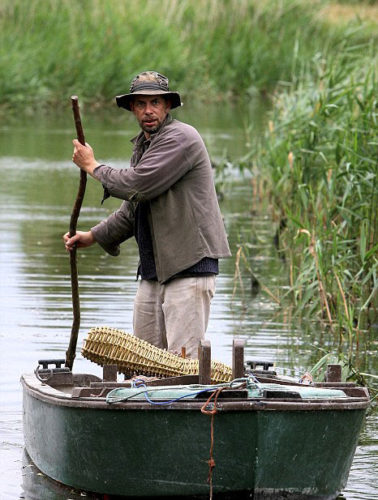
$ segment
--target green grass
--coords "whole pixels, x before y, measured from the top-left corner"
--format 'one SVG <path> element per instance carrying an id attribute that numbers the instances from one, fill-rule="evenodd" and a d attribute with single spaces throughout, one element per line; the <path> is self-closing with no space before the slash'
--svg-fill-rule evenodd
<path id="1" fill-rule="evenodd" d="M 317 71 L 312 61 L 316 52 L 328 53 L 344 38 L 343 30 L 331 28 L 316 16 L 320 6 L 327 2 L 307 2 L 296 0 L 143 0 L 136 2 L 129 0 L 1 0 L 0 8 L 0 105 L 7 108 L 28 109 L 55 107 L 60 103 L 66 104 L 67 96 L 76 93 L 89 103 L 100 106 L 118 94 L 127 91 L 131 78 L 142 69 L 155 69 L 170 76 L 172 88 L 179 88 L 185 96 L 199 95 L 203 100 L 238 96 L 253 95 L 258 92 L 271 92 L 279 82 L 296 82 L 301 80 L 303 74 Z M 366 38 L 367 34 L 361 31 L 354 36 L 354 41 Z"/>

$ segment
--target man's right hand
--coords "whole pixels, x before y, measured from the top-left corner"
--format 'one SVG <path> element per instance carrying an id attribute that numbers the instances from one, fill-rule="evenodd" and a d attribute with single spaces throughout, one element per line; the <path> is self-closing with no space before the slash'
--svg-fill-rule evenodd
<path id="1" fill-rule="evenodd" d="M 68 232 L 62 236 L 65 244 L 66 251 L 71 251 L 75 245 L 80 248 L 88 247 L 92 245 L 96 242 L 94 237 L 91 231 L 83 232 L 78 230 L 75 235 L 71 239 Z"/>

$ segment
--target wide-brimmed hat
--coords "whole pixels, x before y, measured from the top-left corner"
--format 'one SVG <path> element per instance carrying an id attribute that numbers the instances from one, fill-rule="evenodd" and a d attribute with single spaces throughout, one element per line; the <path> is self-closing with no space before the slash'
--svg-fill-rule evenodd
<path id="1" fill-rule="evenodd" d="M 182 105 L 179 93 L 169 90 L 169 81 L 167 77 L 154 71 L 147 71 L 139 74 L 132 80 L 130 88 L 130 93 L 116 96 L 116 101 L 118 106 L 131 111 L 130 103 L 136 95 L 163 95 L 170 99 L 171 105 L 171 109 Z"/>

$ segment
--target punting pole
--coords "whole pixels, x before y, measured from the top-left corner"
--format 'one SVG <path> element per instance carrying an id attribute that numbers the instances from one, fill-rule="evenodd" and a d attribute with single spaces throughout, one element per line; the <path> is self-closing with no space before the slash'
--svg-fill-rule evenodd
<path id="1" fill-rule="evenodd" d="M 70 252 L 71 289 L 72 293 L 73 317 L 73 322 L 68 350 L 66 352 L 66 360 L 65 365 L 72 370 L 73 364 L 76 354 L 76 348 L 80 323 L 80 306 L 78 280 L 76 249 L 76 245 Z M 71 215 L 69 230 L 70 237 L 75 236 L 77 224 L 85 192 L 87 179 L 87 173 L 80 169 L 80 181 L 78 191 Z M 77 96 L 72 96 L 71 101 L 78 141 L 85 146 L 85 139 L 81 121 L 79 105 Z"/>

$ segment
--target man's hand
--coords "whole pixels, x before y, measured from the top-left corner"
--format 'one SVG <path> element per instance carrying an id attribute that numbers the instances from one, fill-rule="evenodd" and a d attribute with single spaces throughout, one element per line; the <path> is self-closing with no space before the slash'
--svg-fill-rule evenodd
<path id="1" fill-rule="evenodd" d="M 84 147 L 76 138 L 73 141 L 74 146 L 74 150 L 72 158 L 73 162 L 80 168 L 86 172 L 93 177 L 93 171 L 96 167 L 100 165 L 95 159 L 92 147 L 88 143 Z"/>
<path id="2" fill-rule="evenodd" d="M 65 244 L 66 251 L 71 251 L 75 245 L 79 248 L 89 247 L 96 242 L 96 241 L 91 231 L 83 232 L 78 230 L 75 235 L 71 239 L 68 232 L 62 236 Z"/>

